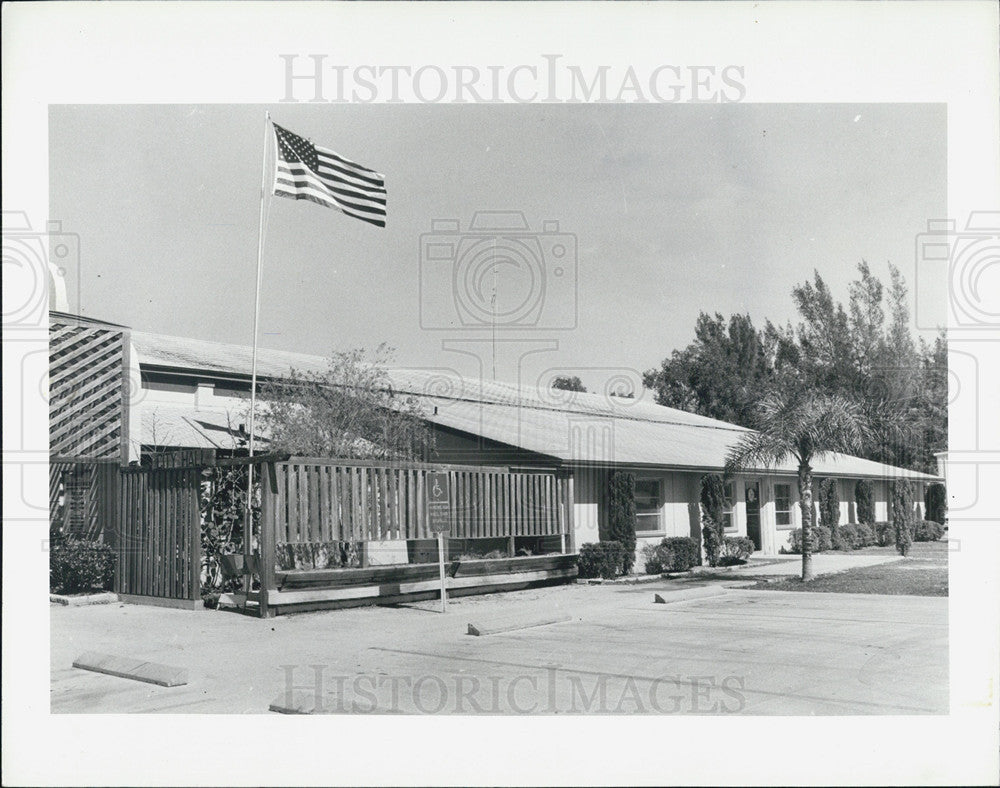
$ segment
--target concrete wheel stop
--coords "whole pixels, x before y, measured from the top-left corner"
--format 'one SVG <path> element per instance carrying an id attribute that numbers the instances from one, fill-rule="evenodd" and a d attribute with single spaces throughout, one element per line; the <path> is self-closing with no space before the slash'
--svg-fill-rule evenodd
<path id="1" fill-rule="evenodd" d="M 483 636 L 531 628 L 552 624 L 568 622 L 573 619 L 567 614 L 555 613 L 529 618 L 522 616 L 500 620 L 484 621 L 468 624 L 467 634 L 473 636 Z"/>
<path id="2" fill-rule="evenodd" d="M 73 661 L 73 667 L 123 678 L 169 687 L 185 685 L 188 681 L 188 673 L 186 669 L 130 658 L 95 652 L 85 652 Z"/>

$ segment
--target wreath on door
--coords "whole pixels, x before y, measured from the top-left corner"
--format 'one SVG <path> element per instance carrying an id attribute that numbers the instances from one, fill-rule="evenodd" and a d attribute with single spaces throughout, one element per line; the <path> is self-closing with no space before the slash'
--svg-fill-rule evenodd
<path id="1" fill-rule="evenodd" d="M 747 494 L 746 496 L 749 503 L 755 503 L 757 493 L 755 488 L 749 487 L 751 488 L 747 488 Z"/>

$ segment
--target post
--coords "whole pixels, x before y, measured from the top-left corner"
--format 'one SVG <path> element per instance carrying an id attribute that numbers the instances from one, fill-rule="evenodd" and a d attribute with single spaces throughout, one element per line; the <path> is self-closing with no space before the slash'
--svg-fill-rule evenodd
<path id="1" fill-rule="evenodd" d="M 446 613 L 447 607 L 446 577 L 445 568 L 445 533 L 440 531 L 437 533 L 438 541 L 439 570 L 441 589 L 441 613 Z"/>
<path id="2" fill-rule="evenodd" d="M 269 112 L 265 112 L 264 138 L 262 156 L 262 173 L 260 195 L 258 239 L 258 247 L 253 325 L 251 389 L 249 423 L 249 437 L 248 450 L 251 461 L 248 465 L 247 497 L 244 521 L 243 537 L 244 547 L 244 568 L 249 567 L 252 554 L 253 526 L 252 516 L 253 494 L 253 459 L 255 448 L 255 415 L 257 380 L 258 329 L 262 278 L 262 262 L 264 243 L 264 216 L 265 210 L 267 147 L 270 119 Z M 244 588 L 248 599 L 252 586 L 252 576 L 247 572 L 244 581 Z"/>
<path id="3" fill-rule="evenodd" d="M 261 483 L 262 496 L 261 515 L 260 554 L 258 571 L 260 580 L 259 601 L 259 613 L 261 618 L 266 618 L 274 614 L 269 605 L 269 592 L 275 590 L 274 571 L 275 558 L 276 504 L 276 473 L 275 462 L 262 464 Z"/>

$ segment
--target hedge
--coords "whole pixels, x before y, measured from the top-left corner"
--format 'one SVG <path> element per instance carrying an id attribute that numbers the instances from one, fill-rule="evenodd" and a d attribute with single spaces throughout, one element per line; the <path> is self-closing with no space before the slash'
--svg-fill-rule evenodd
<path id="1" fill-rule="evenodd" d="M 53 539 L 50 543 L 50 592 L 66 594 L 113 589 L 115 568 L 117 557 L 116 552 L 108 545 L 101 542 L 65 537 Z"/>
<path id="2" fill-rule="evenodd" d="M 728 566 L 745 563 L 755 549 L 753 541 L 747 537 L 726 537 L 723 545 L 719 563 L 723 566 Z"/>
<path id="3" fill-rule="evenodd" d="M 922 542 L 937 541 L 944 535 L 944 526 L 937 522 L 932 520 L 925 520 L 918 523 L 915 528 L 913 537 L 914 541 Z"/>
<path id="4" fill-rule="evenodd" d="M 642 550 L 645 561 L 645 570 L 647 574 L 660 574 L 664 572 L 679 572 L 686 571 L 699 563 L 700 553 L 697 543 L 689 537 L 670 537 L 663 539 L 658 545 L 645 545 Z"/>
<path id="5" fill-rule="evenodd" d="M 832 534 L 829 528 L 822 526 L 814 526 L 810 531 L 810 552 L 820 552 L 832 549 Z M 800 554 L 802 550 L 802 533 L 801 529 L 793 529 L 790 533 L 790 547 L 787 552 L 791 553 Z"/>
<path id="6" fill-rule="evenodd" d="M 596 543 L 589 543 L 582 545 L 579 551 L 578 566 L 578 577 L 583 578 L 595 578 L 612 579 L 624 573 L 626 550 L 618 541 L 605 541 Z"/>

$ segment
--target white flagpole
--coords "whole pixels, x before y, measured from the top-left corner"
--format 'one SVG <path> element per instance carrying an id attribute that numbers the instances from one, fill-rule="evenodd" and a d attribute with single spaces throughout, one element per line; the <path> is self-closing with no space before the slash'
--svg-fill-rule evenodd
<path id="1" fill-rule="evenodd" d="M 268 137 L 270 130 L 270 116 L 267 110 L 265 116 L 264 139 L 262 158 L 262 172 L 260 196 L 258 246 L 256 277 L 255 302 L 253 326 L 251 393 L 249 423 L 249 455 L 252 460 L 255 449 L 255 416 L 257 381 L 258 326 L 261 294 L 262 272 L 262 262 L 264 243 L 264 218 L 266 194 Z M 252 552 L 253 523 L 252 516 L 254 466 L 252 462 L 248 466 L 248 489 L 244 533 L 244 572 L 248 569 Z M 245 577 L 245 591 L 249 594 L 251 587 L 251 578 L 248 572 Z"/>

